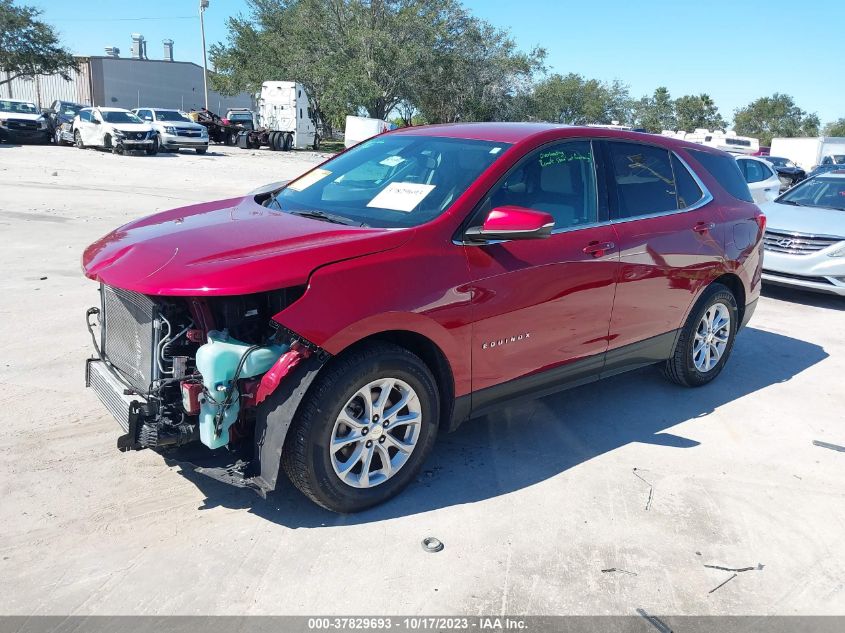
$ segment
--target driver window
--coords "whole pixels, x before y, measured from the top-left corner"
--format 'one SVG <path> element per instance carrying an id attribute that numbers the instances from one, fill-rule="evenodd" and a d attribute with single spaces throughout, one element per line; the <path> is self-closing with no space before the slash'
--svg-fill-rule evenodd
<path id="1" fill-rule="evenodd" d="M 591 141 L 572 141 L 552 144 L 534 152 L 520 162 L 492 192 L 484 206 L 486 210 L 501 206 L 518 206 L 545 212 L 551 214 L 555 221 L 554 230 L 595 223 L 598 219 L 597 206 L 596 179 Z"/>

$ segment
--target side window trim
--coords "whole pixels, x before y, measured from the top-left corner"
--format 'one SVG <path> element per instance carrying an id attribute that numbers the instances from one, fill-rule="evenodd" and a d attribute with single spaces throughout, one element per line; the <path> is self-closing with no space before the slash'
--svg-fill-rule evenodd
<path id="1" fill-rule="evenodd" d="M 689 173 L 704 195 L 696 203 L 685 208 L 630 217 L 620 218 L 611 217 L 618 211 L 618 200 L 616 194 L 616 188 L 609 185 L 613 180 L 612 165 L 609 154 L 609 147 L 606 142 L 602 142 L 606 168 L 604 176 L 607 181 L 608 199 L 610 203 L 611 218 L 609 224 L 617 224 L 672 215 L 694 211 L 712 202 L 714 198 L 709 190 L 689 164 L 678 152 L 657 144 L 613 138 L 603 141 L 624 142 L 666 149 L 670 156 L 676 158 Z"/>
<path id="2" fill-rule="evenodd" d="M 609 215 L 608 188 L 604 176 L 604 158 L 600 151 L 602 143 L 600 139 L 591 137 L 566 137 L 551 140 L 528 151 L 487 190 L 456 231 L 453 243 L 461 245 L 467 244 L 463 239 L 465 231 L 476 224 L 480 212 L 492 193 L 514 172 L 522 166 L 524 162 L 539 152 L 551 146 L 569 142 L 590 142 L 593 158 L 593 171 L 596 187 L 596 207 L 598 218 L 597 222 L 581 224 L 552 230 L 552 235 L 608 224 L 611 222 Z"/>

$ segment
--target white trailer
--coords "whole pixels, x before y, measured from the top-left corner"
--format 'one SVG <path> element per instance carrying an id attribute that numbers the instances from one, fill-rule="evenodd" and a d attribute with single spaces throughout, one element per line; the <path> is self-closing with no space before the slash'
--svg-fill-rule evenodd
<path id="1" fill-rule="evenodd" d="M 258 128 L 240 135 L 237 144 L 243 148 L 256 148 L 266 144 L 273 150 L 308 149 L 318 149 L 320 140 L 319 135 L 311 115 L 310 103 L 306 90 L 301 84 L 290 81 L 267 81 L 262 84 L 258 99 L 258 109 L 257 114 Z"/>
<path id="2" fill-rule="evenodd" d="M 348 148 L 390 129 L 390 124 L 386 121 L 379 119 L 365 117 L 351 116 L 347 116 L 346 119 L 344 135 L 344 146 Z"/>
<path id="3" fill-rule="evenodd" d="M 789 159 L 808 172 L 824 162 L 838 162 L 834 157 L 842 157 L 845 153 L 845 137 L 821 137 L 773 138 L 770 150 L 770 155 Z"/>
<path id="4" fill-rule="evenodd" d="M 723 131 L 719 130 L 711 131 L 700 127 L 692 132 L 676 131 L 663 131 L 662 135 L 677 138 L 722 150 L 730 153 L 752 155 L 759 152 L 759 142 L 758 138 L 737 135 L 734 130 Z"/>

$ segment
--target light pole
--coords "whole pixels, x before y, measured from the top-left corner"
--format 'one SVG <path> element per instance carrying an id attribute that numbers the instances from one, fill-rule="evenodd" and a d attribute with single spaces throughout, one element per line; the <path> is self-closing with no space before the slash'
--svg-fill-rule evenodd
<path id="1" fill-rule="evenodd" d="M 208 95 L 207 72 L 207 64 L 206 45 L 204 27 L 204 11 L 209 7 L 209 0 L 199 0 L 199 8 L 203 53 L 203 71 L 204 91 L 205 109 L 208 110 Z"/>

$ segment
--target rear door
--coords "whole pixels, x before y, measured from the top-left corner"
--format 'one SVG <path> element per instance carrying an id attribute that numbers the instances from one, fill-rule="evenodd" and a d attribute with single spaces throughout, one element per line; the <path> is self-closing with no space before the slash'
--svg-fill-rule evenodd
<path id="1" fill-rule="evenodd" d="M 620 272 L 610 325 L 606 372 L 610 373 L 618 366 L 652 362 L 667 357 L 674 342 L 674 333 L 681 325 L 692 302 L 700 290 L 723 267 L 724 227 L 711 195 L 679 156 L 661 146 L 620 140 L 605 142 L 610 211 L 620 250 Z"/>
<path id="2" fill-rule="evenodd" d="M 592 141 L 579 139 L 548 144 L 524 157 L 488 194 L 475 216 L 477 224 L 493 208 L 512 205 L 548 212 L 556 221 L 550 238 L 466 246 L 475 312 L 472 355 L 473 407 L 476 411 L 524 392 L 536 392 L 551 382 L 599 374 L 603 362 L 618 265 L 615 233 L 608 220 L 604 185 L 597 177 Z"/>

